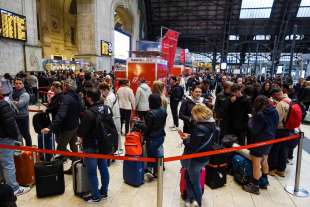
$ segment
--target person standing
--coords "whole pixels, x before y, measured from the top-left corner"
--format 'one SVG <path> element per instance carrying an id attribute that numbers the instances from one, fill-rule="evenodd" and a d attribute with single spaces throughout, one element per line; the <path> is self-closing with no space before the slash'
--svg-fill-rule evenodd
<path id="1" fill-rule="evenodd" d="M 129 131 L 130 120 L 132 111 L 135 110 L 135 97 L 133 91 L 129 86 L 129 81 L 127 80 L 121 80 L 120 83 L 120 87 L 117 92 L 117 95 L 119 99 L 120 110 L 121 120 L 121 130 L 124 123 L 125 123 L 125 133 L 126 135 Z"/>
<path id="2" fill-rule="evenodd" d="M 31 89 L 31 91 L 33 95 L 33 100 L 31 100 L 32 102 L 32 104 L 36 104 L 38 100 L 38 89 L 39 85 L 38 82 L 38 78 L 36 77 L 34 72 L 31 72 L 29 78 L 29 85 Z M 43 95 L 45 95 L 44 93 Z"/>
<path id="3" fill-rule="evenodd" d="M 188 97 L 182 101 L 181 106 L 179 112 L 179 116 L 181 120 L 183 120 L 184 123 L 183 130 L 184 133 L 188 133 L 190 134 L 192 130 L 192 111 L 193 107 L 197 104 L 202 104 L 200 103 L 207 105 L 208 103 L 208 101 L 202 97 L 201 98 L 202 92 L 202 90 L 200 86 L 198 85 L 196 85 L 192 87 L 191 95 L 192 96 Z"/>
<path id="4" fill-rule="evenodd" d="M 290 107 L 290 105 L 291 99 L 284 95 L 282 89 L 280 88 L 273 88 L 270 93 L 272 97 L 276 104 L 276 109 L 278 113 L 279 117 L 278 125 L 277 127 L 276 134 L 276 138 L 280 138 L 285 137 L 290 135 L 290 130 L 289 130 L 284 127 L 284 121 L 287 120 Z M 289 144 L 286 142 L 281 142 L 283 143 L 278 143 L 273 145 L 270 152 L 269 160 L 270 171 L 270 175 L 273 176 L 277 175 L 281 177 L 285 177 L 285 170 L 287 165 L 287 161 L 289 152 Z"/>
<path id="5" fill-rule="evenodd" d="M 164 150 L 163 145 L 165 137 L 166 136 L 165 129 L 167 114 L 166 110 L 162 107 L 161 106 L 161 98 L 159 94 L 151 94 L 149 97 L 149 106 L 150 110 L 146 113 L 145 120 L 145 125 L 144 136 L 146 141 L 146 145 L 148 157 L 150 157 L 159 158 L 164 156 Z M 153 176 L 155 179 L 157 176 L 157 163 L 148 163 L 148 170 Z"/>
<path id="6" fill-rule="evenodd" d="M 4 100 L 4 95 L 9 93 L 11 91 L 6 89 L 1 86 L 0 89 L 0 144 L 2 144 L 14 146 L 18 138 L 19 134 L 19 130 L 15 119 L 15 115 L 13 110 L 8 102 Z M 14 150 L 4 149 L 0 148 L 0 174 L 2 174 L 5 182 L 7 184 L 13 189 L 14 195 L 18 196 L 26 193 L 30 191 L 30 187 L 21 187 L 16 180 L 14 158 Z"/>
<path id="7" fill-rule="evenodd" d="M 112 90 L 110 85 L 106 83 L 103 83 L 99 85 L 99 89 L 101 93 L 101 96 L 103 99 L 104 104 L 108 106 L 112 109 L 113 115 L 114 124 L 115 124 L 118 134 L 118 149 L 116 153 L 117 154 L 122 154 L 123 152 L 123 147 L 121 137 L 121 120 L 119 102 L 118 97 L 114 94 Z"/>
<path id="8" fill-rule="evenodd" d="M 57 144 L 57 150 L 61 150 L 66 151 L 67 149 L 67 145 L 70 144 L 70 148 L 73 153 L 78 151 L 76 143 L 77 141 L 77 131 L 79 123 L 79 117 L 82 110 L 82 106 L 81 101 L 78 95 L 75 91 L 77 89 L 75 81 L 71 79 L 67 79 L 63 85 L 63 95 L 61 101 L 60 106 L 50 126 L 47 128 L 41 129 L 43 133 L 47 134 L 51 131 L 57 134 L 56 140 Z M 72 174 L 72 170 L 71 168 L 64 172 L 67 174 Z M 77 158 L 72 158 L 73 161 Z"/>
<path id="9" fill-rule="evenodd" d="M 17 78 L 16 80 L 15 78 L 15 88 L 13 92 L 12 99 L 13 99 L 12 103 L 13 103 L 17 110 L 16 119 L 21 134 L 25 140 L 27 146 L 32 146 L 32 139 L 30 134 L 29 123 L 29 116 L 28 107 L 30 99 L 30 95 L 29 95 L 24 87 L 24 85 L 22 79 Z"/>
<path id="10" fill-rule="evenodd" d="M 176 77 L 172 77 L 172 86 L 170 94 L 170 106 L 173 118 L 174 125 L 171 127 L 169 127 L 173 130 L 177 130 L 177 129 L 179 126 L 179 121 L 178 110 L 179 102 L 182 101 L 184 94 L 184 89 L 180 86 L 179 81 Z"/>
<path id="11" fill-rule="evenodd" d="M 83 143 L 83 151 L 86 153 L 95 153 L 99 154 L 102 153 L 99 149 L 103 147 L 99 145 L 104 143 L 98 141 L 98 137 L 95 126 L 97 125 L 96 116 L 102 116 L 101 120 L 104 120 L 105 125 L 107 121 L 115 127 L 112 113 L 111 108 L 103 104 L 100 100 L 101 95 L 99 90 L 95 89 L 85 91 L 85 101 L 88 108 L 85 112 L 81 118 L 81 122 L 79 126 L 78 133 L 82 139 Z M 86 202 L 91 203 L 98 203 L 103 199 L 107 199 L 108 195 L 109 178 L 108 164 L 106 159 L 85 158 L 85 164 L 87 169 L 88 179 L 90 184 L 91 192 L 91 196 L 84 198 Z M 99 191 L 98 189 L 99 185 L 98 181 L 97 172 L 97 167 L 100 173 L 101 179 L 101 187 Z"/>
<path id="12" fill-rule="evenodd" d="M 151 93 L 152 93 L 150 88 L 147 84 L 145 80 L 141 80 L 140 82 L 140 86 L 138 88 L 136 92 L 136 96 L 135 98 L 136 108 L 138 116 L 141 120 L 144 120 L 146 114 L 149 109 L 149 103 L 148 99 Z"/>
<path id="13" fill-rule="evenodd" d="M 277 126 L 278 126 L 279 116 L 276 109 L 270 104 L 268 99 L 266 96 L 260 95 L 255 100 L 253 106 L 253 117 L 249 121 L 249 130 L 253 139 L 253 143 L 271 140 L 275 138 L 275 134 Z M 244 190 L 251 193 L 259 194 L 259 188 L 266 189 L 269 183 L 267 176 L 269 172 L 268 159 L 268 155 L 270 151 L 272 146 L 268 145 L 262 147 L 250 149 L 251 158 L 253 169 L 253 174 L 252 181 L 248 184 L 242 187 Z"/>
<path id="14" fill-rule="evenodd" d="M 191 111 L 193 122 L 194 120 L 195 124 L 190 134 L 184 133 L 184 136 L 181 137 L 185 146 L 184 150 L 184 154 L 190 154 L 203 152 L 211 150 L 211 146 L 213 146 L 215 142 L 216 138 L 216 126 L 212 111 L 204 104 L 199 103 L 194 106 Z M 182 167 L 186 169 L 187 175 L 185 178 L 186 182 L 186 187 L 187 197 L 185 202 L 185 206 L 201 206 L 202 200 L 202 193 L 200 181 L 200 177 L 201 169 L 208 164 L 210 158 L 206 157 L 197 158 L 180 161 L 182 166 Z"/>

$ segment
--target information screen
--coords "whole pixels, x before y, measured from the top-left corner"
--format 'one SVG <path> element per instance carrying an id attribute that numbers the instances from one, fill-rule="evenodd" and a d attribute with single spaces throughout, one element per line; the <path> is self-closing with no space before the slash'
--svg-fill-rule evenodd
<path id="1" fill-rule="evenodd" d="M 26 29 L 26 17 L 21 15 L 16 14 L 2 9 L 0 9 L 0 37 L 12 39 L 16 40 L 25 41 L 27 40 Z"/>
<path id="2" fill-rule="evenodd" d="M 102 39 L 101 44 L 101 55 L 106 56 L 112 56 L 112 44 L 111 42 L 103 41 Z"/>
<path id="3" fill-rule="evenodd" d="M 130 46 L 131 38 L 130 36 L 124 33 L 120 32 L 116 30 L 114 30 L 114 56 L 116 59 L 125 60 L 130 57 L 129 56 Z"/>

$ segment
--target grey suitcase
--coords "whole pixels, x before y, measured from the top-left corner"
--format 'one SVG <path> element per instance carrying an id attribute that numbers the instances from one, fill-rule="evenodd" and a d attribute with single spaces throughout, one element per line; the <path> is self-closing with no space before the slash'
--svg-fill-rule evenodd
<path id="1" fill-rule="evenodd" d="M 90 193 L 90 188 L 89 183 L 86 166 L 82 158 L 82 160 L 78 160 L 74 162 L 72 166 L 73 186 L 74 194 L 78 196 L 82 197 Z M 79 144 L 78 145 L 79 147 Z"/>

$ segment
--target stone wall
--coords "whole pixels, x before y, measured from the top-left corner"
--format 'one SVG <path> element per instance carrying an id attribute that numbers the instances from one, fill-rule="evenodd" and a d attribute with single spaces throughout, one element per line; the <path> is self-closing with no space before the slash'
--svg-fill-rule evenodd
<path id="1" fill-rule="evenodd" d="M 22 15 L 26 16 L 27 26 L 27 42 L 24 42 L 6 39 L 0 39 L 0 73 L 2 74 L 8 72 L 12 74 L 16 74 L 18 72 L 22 70 L 26 70 L 25 62 L 28 61 L 25 57 L 24 51 L 24 47 L 28 45 L 34 46 L 38 46 L 37 30 L 36 7 L 36 0 L 0 0 L 0 8 Z"/>

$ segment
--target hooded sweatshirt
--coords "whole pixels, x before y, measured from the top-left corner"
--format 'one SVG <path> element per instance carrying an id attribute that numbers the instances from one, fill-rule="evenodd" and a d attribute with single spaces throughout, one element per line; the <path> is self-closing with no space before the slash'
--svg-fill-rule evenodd
<path id="1" fill-rule="evenodd" d="M 257 142 L 270 140 L 274 138 L 275 138 L 275 134 L 278 124 L 279 120 L 279 116 L 277 111 L 274 107 L 270 106 L 269 106 L 262 111 L 263 112 L 259 112 L 250 119 L 248 124 L 250 132 L 254 140 L 252 141 Z"/>
<path id="2" fill-rule="evenodd" d="M 149 109 L 149 104 L 148 99 L 151 93 L 151 89 L 150 88 L 146 83 L 142 83 L 138 88 L 136 92 L 136 98 L 135 96 L 136 104 L 136 110 L 139 111 L 148 111 Z"/>

